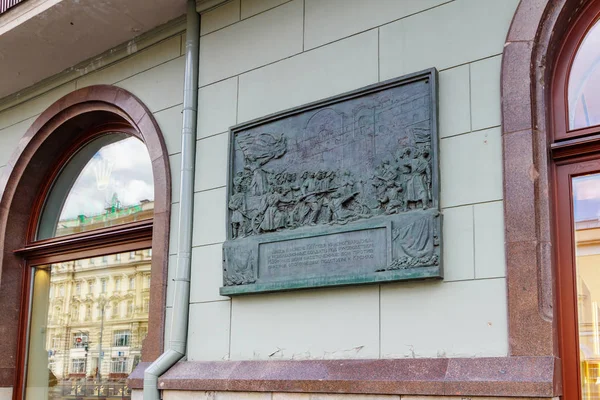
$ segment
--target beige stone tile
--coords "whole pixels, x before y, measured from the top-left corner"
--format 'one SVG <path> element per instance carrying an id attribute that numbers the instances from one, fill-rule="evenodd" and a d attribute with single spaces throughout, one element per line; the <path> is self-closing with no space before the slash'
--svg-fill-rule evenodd
<path id="1" fill-rule="evenodd" d="M 200 85 L 203 86 L 290 56 L 302 52 L 303 7 L 302 0 L 295 0 L 289 3 L 207 35 L 201 37 L 200 52 Z"/>
<path id="2" fill-rule="evenodd" d="M 197 391 L 185 391 L 175 390 L 173 391 L 167 390 L 162 391 L 163 396 L 163 400 L 215 400 L 215 392 Z"/>
<path id="3" fill-rule="evenodd" d="M 441 202 L 442 208 L 498 200 L 502 200 L 502 159 L 501 136 L 500 127 L 442 139 L 440 143 L 440 164 Z"/>
<path id="4" fill-rule="evenodd" d="M 177 106 L 155 113 L 154 116 L 161 130 L 167 149 L 168 154 L 171 155 L 181 152 L 182 117 L 182 105 L 177 105 Z"/>
<path id="5" fill-rule="evenodd" d="M 176 58 L 180 56 L 181 36 L 179 35 L 166 39 L 152 46 L 143 49 L 138 52 L 133 52 L 129 57 L 108 65 L 104 65 L 103 61 L 98 61 L 99 64 L 93 64 L 78 71 L 82 76 L 77 79 L 77 88 L 82 88 L 88 86 L 99 84 L 113 84 L 128 78 L 134 75 Z"/>
<path id="6" fill-rule="evenodd" d="M 223 286 L 223 267 L 222 244 L 216 244 L 207 246 L 193 248 L 192 253 L 191 280 L 191 285 L 190 302 L 195 303 L 222 300 L 228 300 L 229 298 L 219 294 L 220 287 Z"/>
<path id="7" fill-rule="evenodd" d="M 204 303 L 190 304 L 190 309 L 188 335 L 188 351 L 187 353 L 188 361 L 220 361 L 228 359 L 229 349 L 230 309 L 231 302 L 229 300 Z"/>
<path id="8" fill-rule="evenodd" d="M 320 394 L 316 393 L 310 395 L 310 400 L 400 400 L 400 396 L 396 395 L 373 395 L 351 394 Z"/>
<path id="9" fill-rule="evenodd" d="M 474 233 L 473 206 L 463 206 L 443 210 L 443 257 L 444 281 L 450 281 L 474 279 L 475 275 L 474 254 Z"/>
<path id="10" fill-rule="evenodd" d="M 501 121 L 500 96 L 501 55 L 493 57 L 470 64 L 471 74 L 471 107 L 472 129 L 477 130 L 500 125 Z"/>
<path id="11" fill-rule="evenodd" d="M 165 109 L 183 103 L 183 85 L 185 57 L 179 57 L 170 61 L 121 81 L 117 83 L 117 85 L 131 92 L 135 95 L 153 112 Z"/>
<path id="12" fill-rule="evenodd" d="M 475 277 L 479 279 L 483 278 L 502 277 L 506 276 L 505 248 L 504 239 L 504 218 L 503 201 L 487 203 L 474 205 L 475 233 Z"/>
<path id="13" fill-rule="evenodd" d="M 273 393 L 272 396 L 272 400 L 310 400 L 310 398 L 311 394 L 307 393 Z"/>
<path id="14" fill-rule="evenodd" d="M 221 187 L 226 185 L 226 180 L 228 161 L 228 156 L 229 132 L 227 132 L 197 141 L 196 158 L 195 191 L 199 191 Z"/>
<path id="15" fill-rule="evenodd" d="M 483 396 L 479 397 L 449 396 L 422 396 L 405 395 L 401 396 L 402 400 L 465 400 L 469 399 L 484 400 L 543 400 L 541 399 L 549 400 L 551 399 L 556 400 L 559 398 L 554 398 L 546 397 L 548 398 L 530 397 L 491 397 Z"/>
<path id="16" fill-rule="evenodd" d="M 357 358 L 378 358 L 379 350 L 379 286 L 371 286 L 338 288 L 236 297 L 232 299 L 231 359 L 307 359 L 318 358 L 334 359 Z"/>
<path id="17" fill-rule="evenodd" d="M 37 118 L 37 116 L 35 116 L 26 120 L 0 130 L 0 165 L 6 165 L 17 148 L 18 143 L 29 128 Z"/>
<path id="18" fill-rule="evenodd" d="M 351 0 L 306 0 L 305 43 L 305 50 L 355 34 L 427 9 L 443 3 L 449 0 L 381 0 L 377 1 Z"/>
<path id="19" fill-rule="evenodd" d="M 469 65 L 465 65 L 439 72 L 439 86 L 438 90 L 439 96 L 439 133 L 440 137 L 447 137 L 470 131 L 470 103 L 469 80 Z"/>
<path id="20" fill-rule="evenodd" d="M 193 246 L 199 246 L 224 242 L 226 233 L 226 188 L 220 188 L 211 190 L 195 193 L 194 200 L 194 219 Z"/>
<path id="21" fill-rule="evenodd" d="M 215 392 L 216 397 L 215 400 L 271 400 L 271 393 L 257 392 Z"/>
<path id="22" fill-rule="evenodd" d="M 143 391 L 141 390 L 132 390 L 131 393 L 131 400 L 143 400 Z M 1 397 L 0 397 L 1 400 L 3 398 Z"/>
<path id="23" fill-rule="evenodd" d="M 373 30 L 290 58 L 240 76 L 238 123 L 286 109 L 362 87 L 377 82 L 377 32 Z"/>
<path id="24" fill-rule="evenodd" d="M 171 181 L 172 199 L 172 203 L 179 203 L 180 198 L 181 178 L 181 152 L 173 155 L 169 156 L 169 160 L 171 172 Z"/>
<path id="25" fill-rule="evenodd" d="M 381 79 L 387 79 L 435 66 L 439 69 L 443 69 L 494 55 L 501 54 L 508 29 L 519 0 L 458 0 L 403 19 L 380 28 L 380 45 Z M 442 27 L 444 34 L 439 34 Z"/>
<path id="26" fill-rule="evenodd" d="M 232 126 L 236 124 L 237 112 L 238 78 L 234 77 L 208 86 L 202 87 L 199 92 L 198 131 L 198 139 L 227 131 Z"/>
<path id="27" fill-rule="evenodd" d="M 240 0 L 232 0 L 216 8 L 201 15 L 201 35 L 205 35 L 212 32 L 238 22 L 240 19 Z"/>
<path id="28" fill-rule="evenodd" d="M 51 106 L 56 101 L 71 92 L 75 90 L 75 82 L 69 82 L 39 95 L 12 107 L 0 112 L 0 130 L 38 115 Z"/>
<path id="29" fill-rule="evenodd" d="M 241 16 L 243 20 L 257 14 L 268 10 L 290 1 L 291 0 L 241 0 Z"/>
<path id="30" fill-rule="evenodd" d="M 506 356 L 508 351 L 506 289 L 506 281 L 502 278 L 497 279 L 475 280 L 456 282 L 416 282 L 401 284 L 381 285 L 381 358 L 426 357 L 463 357 Z"/>

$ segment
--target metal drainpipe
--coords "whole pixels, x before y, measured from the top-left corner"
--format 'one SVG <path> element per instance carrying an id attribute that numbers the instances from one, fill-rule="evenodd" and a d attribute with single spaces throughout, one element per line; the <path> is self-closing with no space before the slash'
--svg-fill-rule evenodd
<path id="1" fill-rule="evenodd" d="M 159 400 L 158 378 L 184 356 L 186 352 L 189 306 L 193 210 L 194 192 L 194 177 L 198 91 L 200 17 L 196 10 L 196 0 L 188 0 L 187 9 L 186 50 L 185 54 L 186 58 L 184 84 L 181 174 L 180 205 L 180 212 L 178 222 L 179 241 L 178 245 L 176 274 L 174 281 L 175 288 L 170 339 L 167 350 L 147 368 L 144 374 L 143 400 Z"/>

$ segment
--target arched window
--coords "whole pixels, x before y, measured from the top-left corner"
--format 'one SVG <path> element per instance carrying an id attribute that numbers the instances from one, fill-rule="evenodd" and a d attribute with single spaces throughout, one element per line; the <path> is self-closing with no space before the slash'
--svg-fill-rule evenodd
<path id="1" fill-rule="evenodd" d="M 161 353 L 164 330 L 164 318 L 170 189 L 168 165 L 164 144 L 152 116 L 135 97 L 121 89 L 108 86 L 99 86 L 80 90 L 60 100 L 39 117 L 25 136 L 26 145 L 14 155 L 0 206 L 0 239 L 4 240 L 2 277 L 9 276 L 21 266 L 16 288 L 10 288 L 1 280 L 0 308 L 8 302 L 3 292 L 11 292 L 20 298 L 18 332 L 19 342 L 15 348 L 15 396 L 19 399 L 110 397 L 129 398 L 130 392 L 125 380 L 140 361 L 152 361 Z M 144 257 L 129 257 L 139 253 Z"/>
<path id="2" fill-rule="evenodd" d="M 556 273 L 557 311 L 559 324 L 560 354 L 563 364 L 563 391 L 566 399 L 590 399 L 600 397 L 600 153 L 600 2 L 594 1 L 582 12 L 566 37 L 557 59 L 552 87 L 553 115 L 553 136 L 552 153 L 554 161 L 556 204 Z"/>

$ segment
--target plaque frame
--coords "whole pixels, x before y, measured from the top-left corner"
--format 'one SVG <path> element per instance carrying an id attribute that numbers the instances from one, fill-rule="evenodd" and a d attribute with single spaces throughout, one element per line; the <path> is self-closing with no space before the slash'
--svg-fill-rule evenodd
<path id="1" fill-rule="evenodd" d="M 261 245 L 307 238 L 316 238 L 331 235 L 385 228 L 386 244 L 385 252 L 388 264 L 392 257 L 392 221 L 398 223 L 403 217 L 387 216 L 387 220 L 372 218 L 352 222 L 348 225 L 321 227 L 303 227 L 286 231 L 265 233 L 248 237 L 234 239 L 230 211 L 226 208 L 226 233 L 227 239 L 222 248 L 223 276 L 223 286 L 219 289 L 222 296 L 230 296 L 326 287 L 371 284 L 430 279 L 443 279 L 443 264 L 442 217 L 439 200 L 440 187 L 439 182 L 438 86 L 438 72 L 434 67 L 425 70 L 395 78 L 275 113 L 230 127 L 229 136 L 226 197 L 228 203 L 233 192 L 234 176 L 235 136 L 242 132 L 301 114 L 390 89 L 420 81 L 429 82 L 429 114 L 431 138 L 431 206 L 428 211 L 415 211 L 430 214 L 435 213 L 433 217 L 437 229 L 439 264 L 431 266 L 352 273 L 343 275 L 298 277 L 262 282 L 259 273 L 259 249 Z M 227 285 L 227 251 L 235 249 L 251 253 L 246 259 L 252 260 L 252 273 L 247 282 Z M 239 241 L 245 241 L 244 245 L 240 246 Z"/>

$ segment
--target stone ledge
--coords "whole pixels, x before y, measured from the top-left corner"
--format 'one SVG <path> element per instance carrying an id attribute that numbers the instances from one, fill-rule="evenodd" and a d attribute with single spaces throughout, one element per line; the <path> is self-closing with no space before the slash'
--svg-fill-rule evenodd
<path id="1" fill-rule="evenodd" d="M 285 361 L 279 360 L 259 361 L 179 362 L 159 379 L 159 389 L 164 390 L 266 392 L 333 393 L 360 394 L 379 394 L 475 396 L 536 397 L 555 397 L 561 394 L 557 389 L 557 380 L 560 375 L 560 360 L 553 357 L 500 357 L 494 358 L 413 359 L 373 360 L 317 360 Z M 142 388 L 144 371 L 149 363 L 140 363 L 129 379 L 129 386 L 134 389 Z"/>

